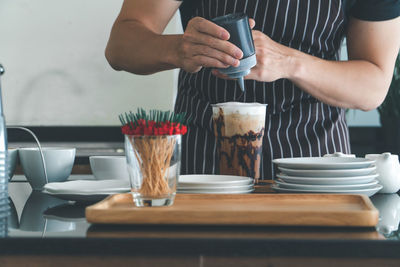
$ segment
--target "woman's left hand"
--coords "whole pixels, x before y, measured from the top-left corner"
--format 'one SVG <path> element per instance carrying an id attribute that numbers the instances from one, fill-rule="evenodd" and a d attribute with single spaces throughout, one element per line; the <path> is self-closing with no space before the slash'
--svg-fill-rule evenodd
<path id="1" fill-rule="evenodd" d="M 245 77 L 245 79 L 250 79 L 259 81 L 264 82 L 271 82 L 283 78 L 289 78 L 289 70 L 291 54 L 291 49 L 274 41 L 262 32 L 255 30 L 252 31 L 256 52 L 257 64 L 253 69 L 252 67 L 250 74 Z M 218 77 L 227 79 L 227 76 L 215 69 L 211 72 Z"/>

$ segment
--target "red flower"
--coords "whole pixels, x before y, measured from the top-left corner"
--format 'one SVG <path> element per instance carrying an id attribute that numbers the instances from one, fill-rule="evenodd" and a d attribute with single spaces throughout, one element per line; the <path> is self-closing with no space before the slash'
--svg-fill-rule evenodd
<path id="1" fill-rule="evenodd" d="M 181 134 L 184 135 L 187 133 L 187 126 L 183 125 L 181 129 Z"/>
<path id="2" fill-rule="evenodd" d="M 143 119 L 139 119 L 134 123 L 126 124 L 121 127 L 122 133 L 126 135 L 152 135 L 156 136 L 165 135 L 179 135 L 179 134 L 183 135 L 187 133 L 187 126 L 183 125 L 179 123 L 167 121 L 157 123 L 153 120 L 149 120 L 147 121 Z"/>

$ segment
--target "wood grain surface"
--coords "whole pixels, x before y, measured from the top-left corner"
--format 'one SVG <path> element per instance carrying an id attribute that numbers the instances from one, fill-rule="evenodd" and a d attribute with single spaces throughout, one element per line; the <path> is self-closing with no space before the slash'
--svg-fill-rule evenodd
<path id="1" fill-rule="evenodd" d="M 369 227 L 375 226 L 378 222 L 378 211 L 367 197 L 362 195 L 314 194 L 234 194 L 230 195 L 204 194 L 178 194 L 173 205 L 169 207 L 135 207 L 130 193 L 113 195 L 98 203 L 86 208 L 86 217 L 89 223 L 110 224 L 149 224 L 182 225 L 254 225 L 297 226 L 346 226 Z"/>

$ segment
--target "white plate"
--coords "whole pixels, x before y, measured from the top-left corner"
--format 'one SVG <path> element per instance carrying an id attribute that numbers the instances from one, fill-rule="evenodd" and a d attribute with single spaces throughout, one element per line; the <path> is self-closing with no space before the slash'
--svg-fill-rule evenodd
<path id="1" fill-rule="evenodd" d="M 314 170 L 296 169 L 292 169 L 280 167 L 277 168 L 280 170 L 285 174 L 292 176 L 309 177 L 346 177 L 363 176 L 371 174 L 376 170 L 375 166 L 372 167 L 356 169 L 344 169 L 322 170 Z"/>
<path id="2" fill-rule="evenodd" d="M 86 193 L 88 194 L 83 193 L 79 194 L 80 193 L 55 193 L 44 190 L 42 192 L 61 199 L 65 200 L 81 202 L 95 202 L 103 200 L 105 198 L 110 195 L 117 194 L 116 192 L 93 193 Z"/>
<path id="3" fill-rule="evenodd" d="M 195 186 L 189 186 L 183 185 L 185 186 L 179 185 L 178 185 L 177 189 L 180 190 L 208 190 L 206 189 L 213 190 L 241 190 L 239 189 L 247 190 L 250 188 L 251 188 L 255 185 L 251 184 L 248 184 L 244 185 L 213 185 Z"/>
<path id="4" fill-rule="evenodd" d="M 369 196 L 371 196 L 378 192 L 378 191 L 382 189 L 382 186 L 378 184 L 373 187 L 368 189 L 350 190 L 315 190 L 297 189 L 293 189 L 283 188 L 276 184 L 273 184 L 271 188 L 278 192 L 289 193 L 324 193 L 345 194 L 363 194 Z"/>
<path id="5" fill-rule="evenodd" d="M 217 175 L 180 175 L 178 185 L 180 187 L 196 187 L 194 186 L 204 187 L 204 186 L 213 188 L 216 186 L 231 186 L 246 185 L 253 184 L 254 179 L 247 177 L 239 176 Z"/>
<path id="6" fill-rule="evenodd" d="M 347 190 L 351 190 L 366 189 L 373 188 L 378 182 L 379 181 L 375 180 L 369 183 L 364 184 L 350 185 L 308 185 L 289 183 L 279 180 L 277 180 L 273 181 L 277 184 L 282 188 L 297 189 L 318 190 L 343 190 L 343 189 Z"/>
<path id="7" fill-rule="evenodd" d="M 222 191 L 214 190 L 178 190 L 177 193 L 184 194 L 246 194 L 250 193 L 254 191 L 254 188 L 247 190 L 220 190 Z"/>
<path id="8" fill-rule="evenodd" d="M 276 176 L 284 181 L 288 183 L 306 184 L 321 185 L 352 185 L 369 183 L 379 176 L 377 175 L 379 174 L 373 174 L 364 176 L 346 177 L 302 177 L 290 176 L 283 174 L 277 174 Z"/>
<path id="9" fill-rule="evenodd" d="M 114 193 L 120 193 L 129 191 L 130 189 L 129 181 L 117 180 L 74 180 L 76 181 L 59 182 L 49 183 L 45 185 L 43 189 L 51 193 L 76 194 L 100 194 L 113 192 Z"/>
<path id="10" fill-rule="evenodd" d="M 278 158 L 271 161 L 281 167 L 295 169 L 319 170 L 346 169 L 358 169 L 363 168 L 370 167 L 375 161 L 369 159 L 361 158 L 337 157 L 303 157 L 299 158 Z"/>
<path id="11" fill-rule="evenodd" d="M 251 183 L 250 185 L 238 186 L 220 187 L 212 188 L 206 187 L 208 188 L 198 187 L 178 187 L 177 190 L 179 191 L 183 190 L 184 191 L 207 191 L 211 192 L 216 191 L 246 191 L 254 188 L 254 187 Z"/>

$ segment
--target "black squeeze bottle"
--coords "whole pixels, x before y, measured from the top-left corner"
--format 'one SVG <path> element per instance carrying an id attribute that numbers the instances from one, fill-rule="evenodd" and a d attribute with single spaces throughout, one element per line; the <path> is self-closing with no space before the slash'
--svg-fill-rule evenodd
<path id="1" fill-rule="evenodd" d="M 220 68 L 219 71 L 224 74 L 230 77 L 238 80 L 241 89 L 244 91 L 244 77 L 250 73 L 250 69 L 256 65 L 256 56 L 254 44 L 252 34 L 249 23 L 249 17 L 244 13 L 234 13 L 212 19 L 213 22 L 227 30 L 230 34 L 230 39 L 228 40 L 242 50 L 243 54 L 243 57 L 240 61 L 240 65 L 236 67 L 231 66 L 227 68 Z"/>

